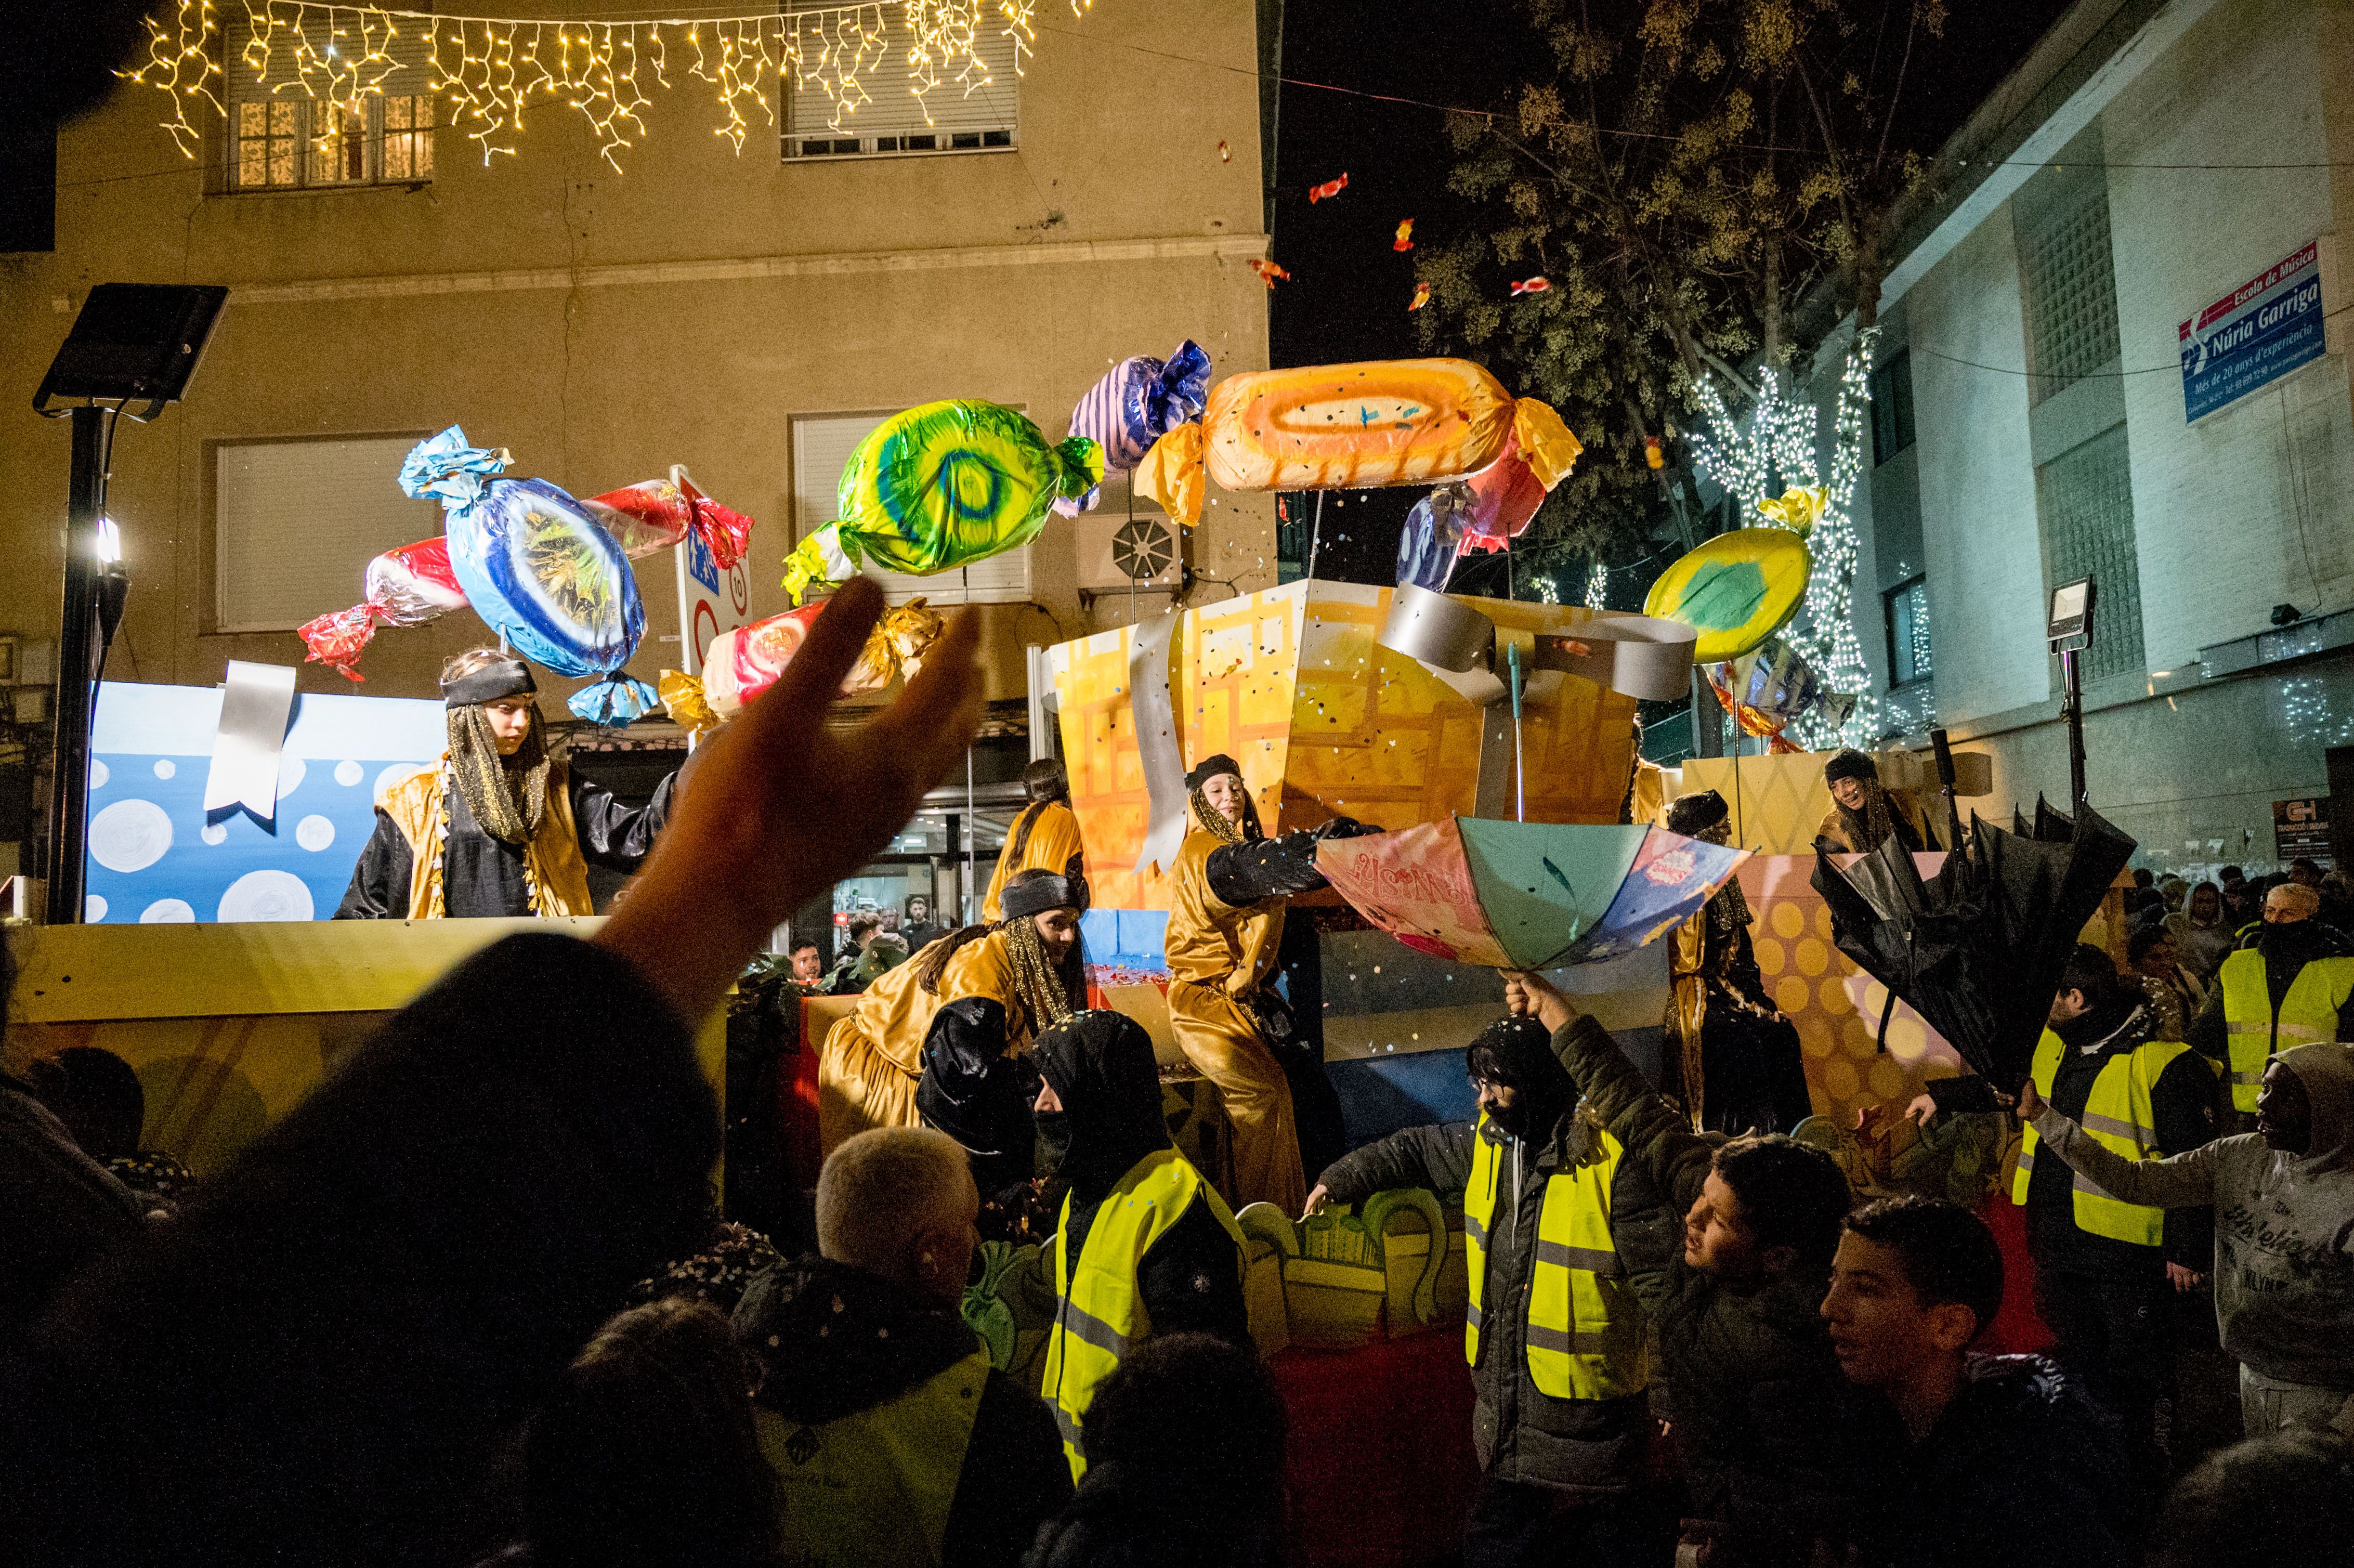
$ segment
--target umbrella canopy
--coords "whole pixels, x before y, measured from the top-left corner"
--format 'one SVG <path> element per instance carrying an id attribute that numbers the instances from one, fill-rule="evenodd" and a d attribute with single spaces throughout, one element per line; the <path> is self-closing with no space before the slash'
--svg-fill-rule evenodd
<path id="1" fill-rule="evenodd" d="M 1831 910 L 1835 942 L 1843 954 L 1918 1012 L 1977 1072 L 2007 1089 L 2026 1075 L 2067 960 L 2137 843 L 2084 804 L 2072 819 L 2040 801 L 2032 828 L 2015 813 L 2012 832 L 1973 819 L 1966 848 L 1950 853 L 1936 874 L 1925 882 L 1893 835 L 1875 851 L 1840 867 L 1818 842 L 1818 865 L 1811 882 Z"/>
<path id="2" fill-rule="evenodd" d="M 1365 919 L 1414 948 L 1446 959 L 1500 969 L 1532 969 L 1604 960 L 1636 949 L 1690 916 L 1729 880 L 1748 853 L 1650 828 L 1540 823 L 1455 817 L 1393 832 L 1324 842 L 1318 851 L 1318 868 Z"/>

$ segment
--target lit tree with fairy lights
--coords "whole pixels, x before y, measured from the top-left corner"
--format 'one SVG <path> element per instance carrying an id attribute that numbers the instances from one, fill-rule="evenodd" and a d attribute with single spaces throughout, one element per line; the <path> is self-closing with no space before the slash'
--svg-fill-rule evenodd
<path id="1" fill-rule="evenodd" d="M 1876 740 L 1882 723 L 1852 619 L 1858 545 L 1850 510 L 1862 467 L 1884 238 L 1925 181 L 1925 165 L 1899 132 L 1896 111 L 1907 83 L 1933 77 L 1944 42 L 1945 0 L 1747 0 L 1739 7 L 1658 0 L 1608 16 L 1557 0 L 1521 0 L 1528 24 L 1553 51 L 1553 70 L 1518 87 L 1502 113 L 1452 115 L 1456 191 L 1492 205 L 1487 229 L 1430 247 L 1423 269 L 1433 307 L 1421 317 L 1425 347 L 1460 347 L 1560 408 L 1586 447 L 1575 475 L 1554 493 L 1522 548 L 1533 564 L 1568 556 L 1661 567 L 1717 527 L 1784 521 L 1760 510 L 1797 489 L 1810 494 L 1787 523 L 1807 532 L 1816 567 L 1803 609 L 1785 634 L 1828 692 L 1855 700 L 1839 724 L 1821 707 L 1793 722 L 1790 737 L 1808 747 Z M 1852 319 L 1835 387 L 1812 387 L 1797 369 Z M 1696 481 L 1704 475 L 1734 498 L 1734 516 L 1712 522 Z M 1550 289 L 1511 295 L 1505 283 L 1543 274 Z"/>

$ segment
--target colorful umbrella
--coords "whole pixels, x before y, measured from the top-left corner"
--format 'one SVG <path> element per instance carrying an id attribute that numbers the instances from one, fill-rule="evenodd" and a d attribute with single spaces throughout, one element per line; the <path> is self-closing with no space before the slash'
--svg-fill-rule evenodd
<path id="1" fill-rule="evenodd" d="M 1458 817 L 1392 832 L 1327 841 L 1318 848 L 1318 867 L 1363 916 L 1413 948 L 1449 960 L 1500 969 L 1534 969 L 1613 959 L 1641 947 L 1692 915 L 1730 879 L 1748 853 L 1640 826 L 1553 824 Z"/>

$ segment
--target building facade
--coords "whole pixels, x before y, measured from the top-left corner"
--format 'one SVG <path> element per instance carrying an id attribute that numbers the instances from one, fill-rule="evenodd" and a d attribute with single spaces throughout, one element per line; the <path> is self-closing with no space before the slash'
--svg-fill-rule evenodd
<path id="1" fill-rule="evenodd" d="M 2354 11 L 2317 0 L 2082 0 L 1946 148 L 1930 198 L 1909 220 L 1882 297 L 1855 612 L 1894 730 L 1915 741 L 1934 723 L 1996 762 L 1991 812 L 2069 792 L 2060 670 L 2044 636 L 2052 590 L 2085 577 L 2096 584 L 2095 635 L 2084 658 L 2089 799 L 2141 843 L 2137 863 L 2194 874 L 2235 863 L 2256 874 L 2297 851 L 2275 842 L 2275 804 L 2327 796 L 2329 749 L 2354 745 L 2354 436 L 2347 367 L 2349 217 L 2354 217 Z M 1829 374 L 1852 336 L 1852 320 L 1824 348 Z"/>
<path id="2" fill-rule="evenodd" d="M 777 124 L 748 96 L 740 147 L 730 147 L 721 100 L 671 38 L 667 91 L 648 89 L 629 143 L 604 158 L 595 129 L 558 96 L 537 101 L 505 156 L 414 65 L 350 107 L 240 85 L 247 10 L 219 7 L 224 117 L 191 109 L 200 139 L 186 157 L 160 126 L 173 101 L 134 81 L 58 136 L 54 249 L 0 256 L 0 380 L 19 389 L 0 411 L 1 530 L 0 634 L 17 638 L 28 678 L 57 632 L 68 432 L 27 404 L 91 286 L 103 281 L 227 283 L 231 295 L 186 401 L 116 438 L 109 503 L 133 584 L 109 677 L 208 686 L 233 659 L 296 663 L 301 621 L 355 603 L 372 555 L 440 532 L 438 509 L 398 494 L 393 472 L 409 442 L 456 423 L 476 445 L 509 449 L 515 476 L 541 476 L 585 497 L 685 467 L 705 493 L 758 520 L 738 609 L 748 617 L 786 609 L 780 563 L 801 535 L 827 523 L 843 457 L 881 416 L 935 398 L 976 397 L 1022 408 L 1055 441 L 1081 394 L 1119 359 L 1201 342 L 1219 376 L 1267 366 L 1267 289 L 1247 264 L 1267 252 L 1261 51 L 1272 49 L 1280 8 L 1241 0 L 1176 6 L 1106 5 L 1079 19 L 1044 16 L 1016 74 L 1010 45 L 992 43 L 985 86 L 938 90 L 910 111 L 901 72 L 870 71 L 871 103 L 845 119 L 810 79 L 766 80 Z M 1131 505 L 1116 484 L 1097 518 L 1055 521 L 1019 556 L 899 589 L 987 602 L 992 699 L 1024 696 L 1023 651 L 1164 608 L 1171 593 L 1104 592 L 1108 520 Z M 1246 590 L 1276 582 L 1273 506 L 1264 497 L 1223 497 L 1188 544 L 1193 571 Z M 443 658 L 485 637 L 463 610 L 419 629 L 381 630 L 362 664 L 371 694 L 429 696 Z M 649 679 L 680 661 L 677 572 L 669 552 L 636 562 L 648 630 L 631 672 Z M 1182 134 L 1139 112 L 1140 98 L 1183 103 Z M 308 664 L 302 690 L 352 691 L 323 665 Z M 844 11 L 880 28 L 897 5 Z"/>

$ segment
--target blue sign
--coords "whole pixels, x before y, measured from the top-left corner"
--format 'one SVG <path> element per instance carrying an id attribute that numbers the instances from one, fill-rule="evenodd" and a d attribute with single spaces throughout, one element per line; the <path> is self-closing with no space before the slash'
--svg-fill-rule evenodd
<path id="1" fill-rule="evenodd" d="M 2317 239 L 2181 323 L 2179 334 L 2187 421 L 2195 421 L 2321 355 L 2325 350 Z"/>
<path id="2" fill-rule="evenodd" d="M 690 529 L 684 542 L 687 568 L 691 576 L 715 596 L 719 595 L 720 580 L 716 559 L 706 545 L 699 529 Z"/>

